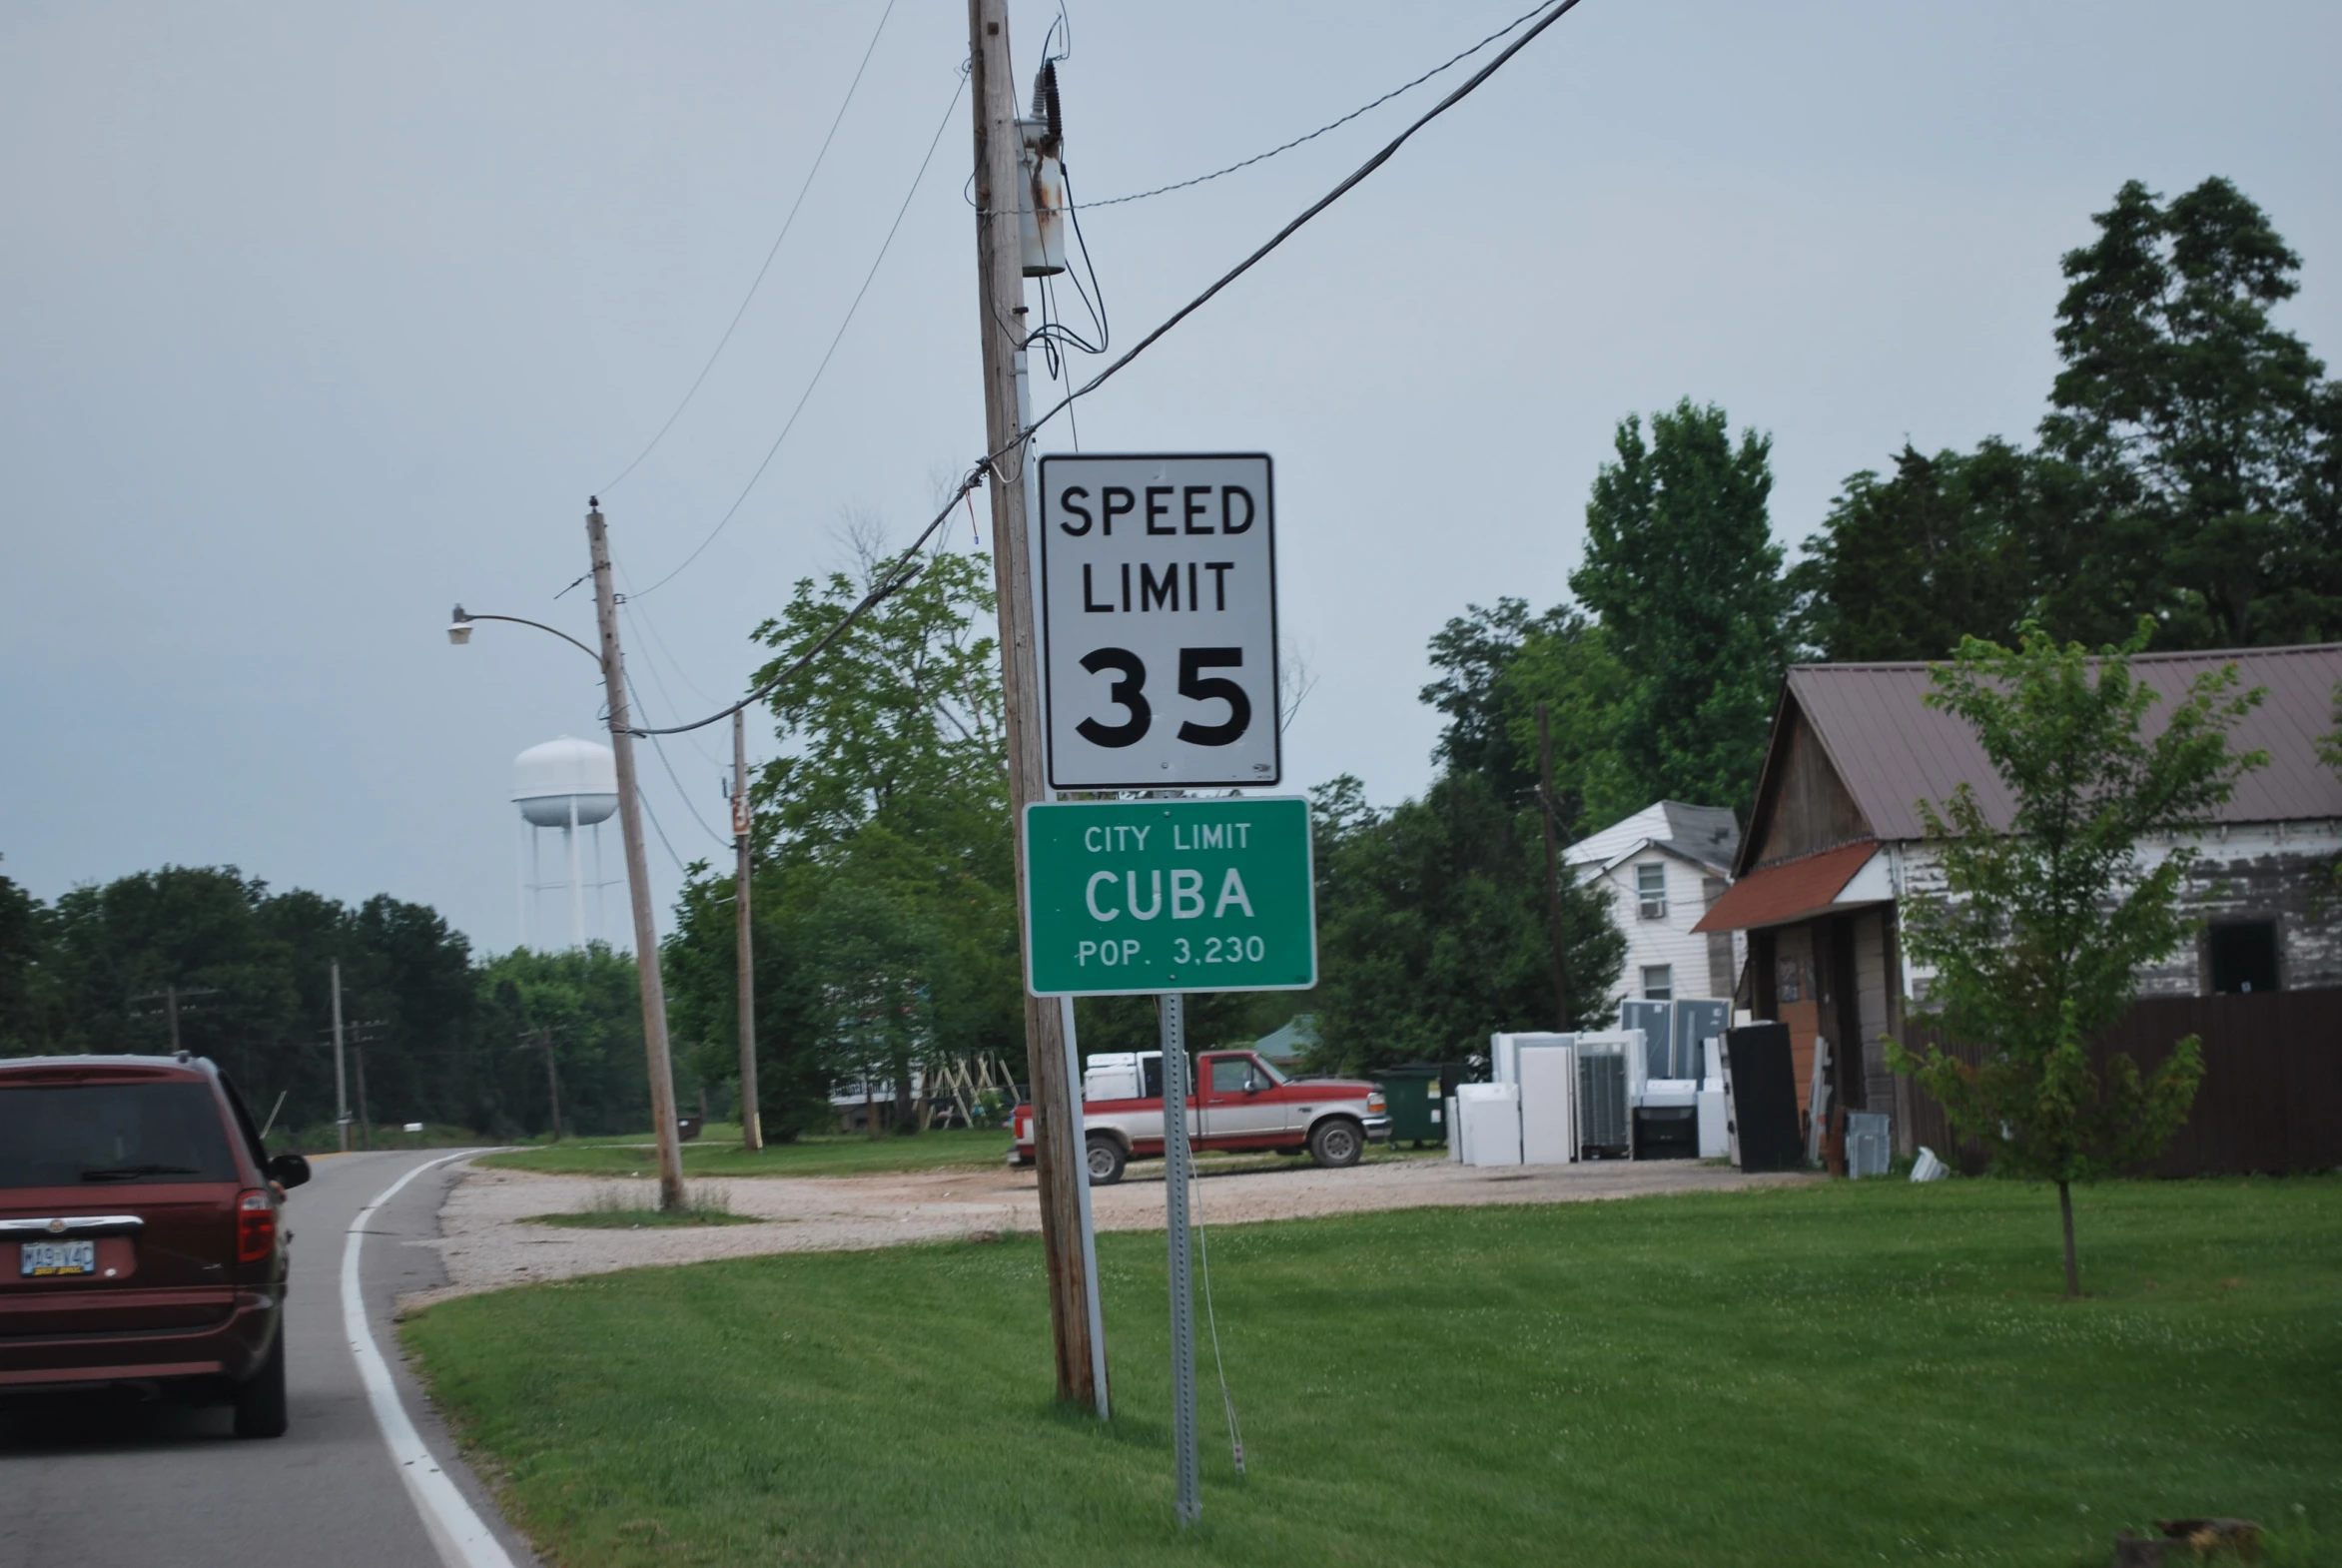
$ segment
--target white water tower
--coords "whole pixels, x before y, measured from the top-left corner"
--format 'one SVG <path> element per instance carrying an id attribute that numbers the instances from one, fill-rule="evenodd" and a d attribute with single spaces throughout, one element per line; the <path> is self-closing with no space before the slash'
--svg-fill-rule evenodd
<path id="1" fill-rule="evenodd" d="M 589 886 L 595 893 L 597 937 L 605 930 L 600 916 L 601 890 L 611 884 L 602 876 L 600 825 L 615 813 L 617 802 L 614 756 L 609 747 L 565 736 L 527 749 L 515 758 L 513 802 L 519 807 L 525 843 L 520 888 L 520 943 L 529 946 L 541 894 L 560 889 L 568 891 L 569 946 L 580 949 L 586 944 L 585 892 Z M 546 828 L 560 831 L 566 878 L 548 883 L 541 875 L 540 835 Z M 594 873 L 590 883 L 583 874 L 580 829 L 592 828 Z"/>

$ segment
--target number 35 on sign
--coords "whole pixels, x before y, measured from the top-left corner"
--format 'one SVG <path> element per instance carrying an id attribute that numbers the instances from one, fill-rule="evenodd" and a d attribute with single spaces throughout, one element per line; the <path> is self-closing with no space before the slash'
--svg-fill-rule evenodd
<path id="1" fill-rule="evenodd" d="M 1050 784 L 1056 789 L 1118 789 L 1276 784 L 1281 776 L 1272 472 L 1266 454 L 1143 455 L 1077 454 L 1042 457 L 1039 591 Z"/>

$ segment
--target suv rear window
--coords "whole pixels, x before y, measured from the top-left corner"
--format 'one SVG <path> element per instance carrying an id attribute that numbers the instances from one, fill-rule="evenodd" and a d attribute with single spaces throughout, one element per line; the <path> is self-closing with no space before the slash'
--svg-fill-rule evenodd
<path id="1" fill-rule="evenodd" d="M 217 1102 L 207 1084 L 184 1082 L 57 1085 L 0 1088 L 0 1188 L 85 1185 L 94 1186 L 177 1181 L 231 1181 L 238 1178 Z"/>

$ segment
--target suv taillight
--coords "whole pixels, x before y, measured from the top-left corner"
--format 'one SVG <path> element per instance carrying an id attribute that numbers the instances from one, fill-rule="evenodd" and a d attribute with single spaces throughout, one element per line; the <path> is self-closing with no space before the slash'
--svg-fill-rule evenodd
<path id="1" fill-rule="evenodd" d="M 237 1210 L 237 1249 L 239 1263 L 250 1263 L 265 1259 L 273 1252 L 276 1238 L 276 1209 L 267 1190 L 251 1189 L 240 1193 Z"/>

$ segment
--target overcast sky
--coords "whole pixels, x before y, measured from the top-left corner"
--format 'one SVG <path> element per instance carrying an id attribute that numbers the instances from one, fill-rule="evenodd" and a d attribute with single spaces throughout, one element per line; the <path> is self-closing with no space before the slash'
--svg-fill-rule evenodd
<path id="1" fill-rule="evenodd" d="M 595 732 L 596 670 L 573 650 L 524 628 L 488 627 L 460 651 L 442 635 L 449 603 L 549 620 L 590 640 L 581 526 L 587 493 L 603 492 L 623 577 L 643 589 L 681 562 L 738 494 L 801 394 L 905 198 L 903 225 L 804 414 L 724 533 L 631 615 L 631 667 L 653 718 L 697 716 L 743 689 L 751 631 L 802 574 L 842 562 L 850 512 L 905 533 L 982 444 L 966 100 L 951 108 L 967 38 L 960 0 L 896 0 L 830 158 L 731 346 L 668 437 L 623 482 L 607 487 L 671 412 L 743 299 L 887 4 L 48 4 L 16 0 L 0 14 L 0 869 L 42 896 L 168 862 L 218 865 L 354 901 L 380 890 L 434 905 L 488 950 L 516 940 L 512 755 L 555 734 Z M 1929 449 L 2032 430 L 2051 378 L 2059 259 L 2127 177 L 2169 193 L 2224 173 L 2266 208 L 2307 265 L 2284 321 L 2327 357 L 2342 356 L 2340 7 L 2321 4 L 1588 0 L 1456 111 L 1080 410 L 1079 439 L 1094 450 L 1268 450 L 1276 459 L 1283 623 L 1318 677 L 1286 749 L 1291 785 L 1354 771 L 1385 804 L 1425 784 L 1437 717 L 1417 703 L 1426 637 L 1473 600 L 1564 598 L 1590 484 L 1619 416 L 1692 395 L 1774 436 L 1773 529 L 1789 545 L 1812 531 L 1841 479 L 1912 440 Z M 1087 202 L 1186 178 L 1263 150 L 1377 96 L 1512 18 L 1526 1 L 1070 4 L 1073 54 L 1062 68 L 1070 176 Z M 1231 177 L 1086 219 L 1117 343 L 1131 343 L 1426 107 L 1461 70 L 1307 146 Z M 718 853 L 721 730 L 659 756 L 644 752 L 651 808 L 681 859 Z M 1057 7 L 1018 3 L 1012 21 L 1022 83 Z M 651 861 L 663 911 L 681 876 L 655 837 Z"/>

